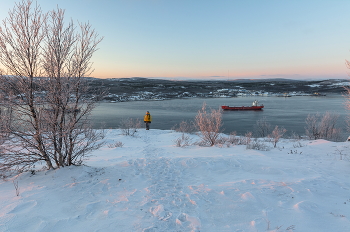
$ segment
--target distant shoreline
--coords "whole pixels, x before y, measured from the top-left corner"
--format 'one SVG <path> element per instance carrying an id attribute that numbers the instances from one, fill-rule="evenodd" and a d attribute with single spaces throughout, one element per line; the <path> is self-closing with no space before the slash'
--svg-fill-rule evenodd
<path id="1" fill-rule="evenodd" d="M 349 86 L 350 81 L 344 80 L 318 80 L 312 81 L 271 79 L 273 80 L 219 81 L 176 81 L 156 79 L 135 78 L 129 79 L 93 79 L 90 84 L 92 88 L 101 88 L 106 90 L 107 94 L 103 97 L 102 102 L 110 102 L 147 101 L 153 101 L 177 99 L 196 98 L 228 98 L 240 96 L 251 96 L 255 97 L 262 96 L 269 97 L 310 96 L 314 96 L 318 97 L 337 94 L 341 95 L 345 93 L 344 86 Z"/>

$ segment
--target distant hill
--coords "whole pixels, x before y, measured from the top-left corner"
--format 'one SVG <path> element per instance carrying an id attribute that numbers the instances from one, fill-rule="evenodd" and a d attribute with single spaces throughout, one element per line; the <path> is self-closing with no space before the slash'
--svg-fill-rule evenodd
<path id="1" fill-rule="evenodd" d="M 108 88 L 110 93 L 115 94 L 120 94 L 124 93 L 128 94 L 142 91 L 157 92 L 166 92 L 177 91 L 199 93 L 207 93 L 221 89 L 236 89 L 238 88 L 253 91 L 261 91 L 277 93 L 282 92 L 302 91 L 306 93 L 320 92 L 321 93 L 340 93 L 344 92 L 344 85 L 349 85 L 349 80 L 343 79 L 315 80 L 310 81 L 286 79 L 281 78 L 271 79 L 249 79 L 227 80 L 176 80 L 156 79 L 137 77 L 132 78 L 98 79 L 96 78 L 92 79 L 92 85 Z"/>

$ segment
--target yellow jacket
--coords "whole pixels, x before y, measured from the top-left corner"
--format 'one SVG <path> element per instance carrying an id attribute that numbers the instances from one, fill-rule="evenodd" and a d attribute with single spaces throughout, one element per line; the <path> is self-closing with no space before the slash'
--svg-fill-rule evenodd
<path id="1" fill-rule="evenodd" d="M 145 113 L 147 114 L 144 116 L 144 122 L 151 122 L 152 121 L 152 117 L 149 113 Z"/>

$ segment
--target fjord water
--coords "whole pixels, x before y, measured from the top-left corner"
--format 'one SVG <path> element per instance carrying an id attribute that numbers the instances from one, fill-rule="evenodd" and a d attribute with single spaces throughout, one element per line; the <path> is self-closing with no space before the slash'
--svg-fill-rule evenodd
<path id="1" fill-rule="evenodd" d="M 221 105 L 238 106 L 250 106 L 254 100 L 258 100 L 260 104 L 264 104 L 265 108 L 261 111 L 223 111 L 224 133 L 230 133 L 234 131 L 239 135 L 244 135 L 246 132 L 253 131 L 257 120 L 264 118 L 273 126 L 277 125 L 287 129 L 287 135 L 293 132 L 298 135 L 305 135 L 305 120 L 309 114 L 314 114 L 318 113 L 323 114 L 326 112 L 336 113 L 340 116 L 338 122 L 339 126 L 346 132 L 346 125 L 345 121 L 348 113 L 345 107 L 345 98 L 341 95 L 328 95 L 323 97 L 305 96 L 281 97 L 245 97 L 223 98 L 200 98 L 178 99 L 159 101 L 139 101 L 112 103 L 101 103 L 93 112 L 93 120 L 95 128 L 99 128 L 101 122 L 104 128 L 118 128 L 121 120 L 128 118 L 139 118 L 141 121 L 146 111 L 149 110 L 153 118 L 151 129 L 171 129 L 182 121 L 188 121 L 193 120 L 197 113 L 205 102 L 208 109 L 219 109 Z"/>

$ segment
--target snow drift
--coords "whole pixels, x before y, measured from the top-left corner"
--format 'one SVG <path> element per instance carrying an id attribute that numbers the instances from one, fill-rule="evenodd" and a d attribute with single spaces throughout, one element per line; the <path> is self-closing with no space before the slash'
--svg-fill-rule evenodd
<path id="1" fill-rule="evenodd" d="M 350 164 L 347 158 L 348 142 L 331 142 L 323 140 L 305 141 L 283 140 L 277 144 L 277 148 L 270 147 L 269 151 L 247 150 L 245 145 L 205 147 L 194 145 L 186 147 L 176 147 L 174 141 L 182 134 L 168 130 L 141 130 L 136 137 L 124 136 L 117 130 L 109 130 L 106 139 L 106 145 L 93 153 L 83 166 L 61 168 L 57 170 L 39 171 L 24 173 L 0 182 L 0 232 L 31 231 L 143 231 L 147 232 L 164 231 L 252 231 L 305 231 L 309 232 L 332 231 L 350 231 Z M 116 141 L 123 147 L 115 147 Z M 198 136 L 190 135 L 195 141 Z M 16 192 L 15 183 L 19 186 Z"/>

